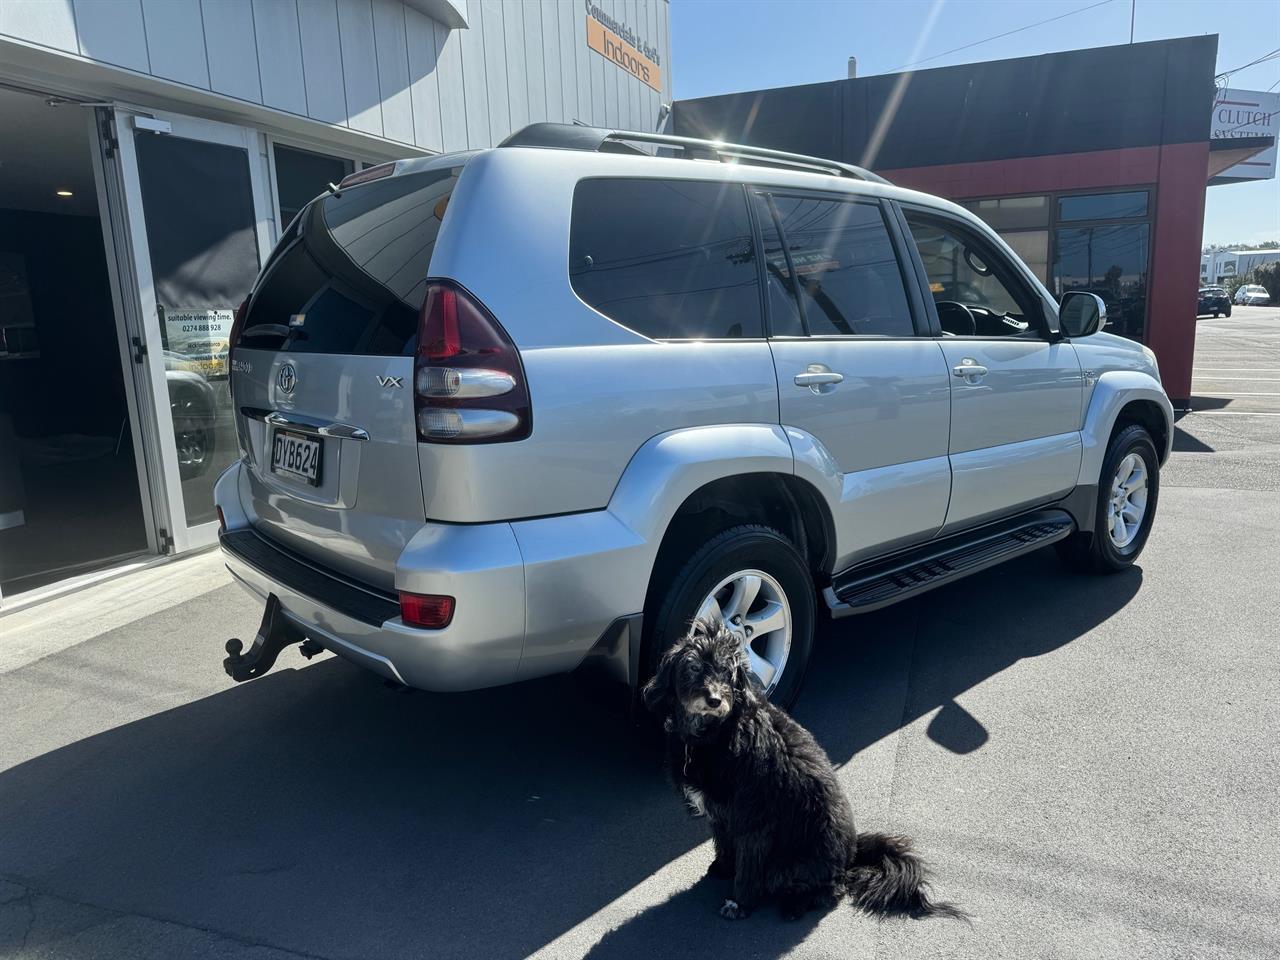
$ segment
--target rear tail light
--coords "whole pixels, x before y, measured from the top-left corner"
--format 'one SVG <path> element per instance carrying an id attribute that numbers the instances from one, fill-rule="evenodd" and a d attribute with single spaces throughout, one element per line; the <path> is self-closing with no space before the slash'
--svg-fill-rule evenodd
<path id="1" fill-rule="evenodd" d="M 516 347 L 496 319 L 471 295 L 453 283 L 436 281 L 429 284 L 420 317 L 414 381 L 417 430 L 421 442 L 460 444 L 515 441 L 529 436 L 531 429 L 531 405 L 524 373 Z"/>
<path id="2" fill-rule="evenodd" d="M 454 597 L 443 595 L 424 595 L 402 592 L 399 595 L 402 621 L 409 626 L 433 629 L 439 629 L 447 626 L 452 618 L 455 605 Z"/>
<path id="3" fill-rule="evenodd" d="M 357 172 L 350 174 L 342 179 L 337 186 L 339 190 L 348 187 L 390 176 L 395 172 L 396 162 L 394 161 L 369 167 Z"/>

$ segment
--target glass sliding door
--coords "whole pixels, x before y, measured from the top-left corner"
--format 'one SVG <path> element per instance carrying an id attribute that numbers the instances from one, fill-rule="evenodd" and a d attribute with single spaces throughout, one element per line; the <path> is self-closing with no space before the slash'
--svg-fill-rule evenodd
<path id="1" fill-rule="evenodd" d="M 178 551 L 214 542 L 217 525 L 211 490 L 221 472 L 239 457 L 229 386 L 228 345 L 235 309 L 249 291 L 270 243 L 263 159 L 257 147 L 258 133 L 246 128 L 170 115 L 138 116 L 118 111 L 117 129 L 140 300 L 144 351 L 154 397 L 155 425 L 173 549 Z"/>

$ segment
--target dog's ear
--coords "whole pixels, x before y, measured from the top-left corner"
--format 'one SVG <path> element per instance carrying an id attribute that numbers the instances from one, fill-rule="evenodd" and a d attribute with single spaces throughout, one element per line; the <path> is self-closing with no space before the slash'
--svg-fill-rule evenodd
<path id="1" fill-rule="evenodd" d="M 661 712 L 668 701 L 674 698 L 675 670 L 683 643 L 677 643 L 667 650 L 660 659 L 654 675 L 642 688 L 642 697 L 645 708 L 652 712 Z"/>
<path id="2" fill-rule="evenodd" d="M 714 637 L 724 628 L 721 621 L 709 618 L 698 617 L 691 621 L 689 630 L 686 640 L 704 639 Z"/>

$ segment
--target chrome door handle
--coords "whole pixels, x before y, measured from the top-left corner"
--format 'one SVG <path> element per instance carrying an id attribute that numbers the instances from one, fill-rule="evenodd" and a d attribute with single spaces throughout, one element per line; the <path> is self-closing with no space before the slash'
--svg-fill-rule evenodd
<path id="1" fill-rule="evenodd" d="M 808 365 L 805 371 L 795 375 L 793 379 L 797 386 L 809 388 L 815 394 L 827 392 L 845 379 L 843 374 L 832 371 L 823 364 L 814 363 Z"/>
<path id="2" fill-rule="evenodd" d="M 953 376 L 964 379 L 967 383 L 976 384 L 988 373 L 988 368 L 977 363 L 972 358 L 965 358 L 953 368 Z"/>

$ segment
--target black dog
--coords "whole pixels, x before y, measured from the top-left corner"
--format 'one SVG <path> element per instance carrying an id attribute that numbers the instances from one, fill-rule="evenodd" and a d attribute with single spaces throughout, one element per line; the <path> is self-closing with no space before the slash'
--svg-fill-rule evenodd
<path id="1" fill-rule="evenodd" d="M 671 775 L 695 813 L 709 818 L 716 850 L 709 874 L 732 880 L 731 896 L 720 909 L 721 916 L 732 920 L 747 916 L 765 897 L 776 897 L 785 916 L 793 919 L 812 909 L 833 907 L 844 895 L 867 912 L 882 916 L 965 917 L 957 907 L 929 899 L 924 866 L 906 837 L 856 832 L 850 805 L 839 786 L 831 762 L 809 732 L 762 696 L 737 639 L 719 622 L 696 621 L 690 633 L 666 652 L 643 691 L 644 705 L 663 718 Z"/>

